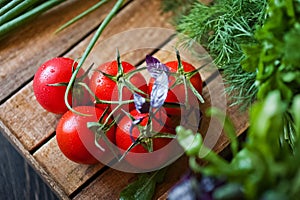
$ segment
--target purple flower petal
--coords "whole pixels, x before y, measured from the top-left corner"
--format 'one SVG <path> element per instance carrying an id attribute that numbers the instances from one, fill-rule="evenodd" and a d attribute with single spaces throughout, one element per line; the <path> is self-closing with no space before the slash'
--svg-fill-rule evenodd
<path id="1" fill-rule="evenodd" d="M 150 106 L 154 108 L 158 108 L 162 106 L 163 105 L 166 98 L 167 97 L 169 80 L 168 81 L 168 76 L 166 72 L 162 72 L 156 79 L 153 86 L 151 93 L 150 99 Z"/>
<path id="2" fill-rule="evenodd" d="M 147 55 L 146 58 L 147 69 L 151 76 L 156 79 L 162 72 L 164 72 L 168 73 L 169 71 L 169 69 L 162 63 L 157 59 L 149 55 Z"/>
<path id="3" fill-rule="evenodd" d="M 136 93 L 134 93 L 134 100 L 135 108 L 139 111 L 142 107 L 143 105 L 146 101 L 146 99 L 140 95 Z"/>
<path id="4" fill-rule="evenodd" d="M 146 99 L 140 95 L 136 93 L 134 93 L 134 102 L 136 110 L 140 113 L 147 113 L 149 110 L 149 104 L 150 103 L 146 102 Z"/>

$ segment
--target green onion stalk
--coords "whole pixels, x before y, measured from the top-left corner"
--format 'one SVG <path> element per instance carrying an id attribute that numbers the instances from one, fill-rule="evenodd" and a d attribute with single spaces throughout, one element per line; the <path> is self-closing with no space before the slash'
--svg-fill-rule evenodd
<path id="1" fill-rule="evenodd" d="M 82 115 L 82 113 L 78 113 L 76 110 L 72 109 L 72 108 L 68 101 L 68 95 L 75 81 L 75 80 L 80 68 L 82 67 L 86 59 L 96 43 L 99 38 L 106 27 L 119 10 L 122 6 L 125 1 L 126 0 L 118 0 L 115 4 L 114 6 L 109 13 L 105 18 L 98 28 L 84 52 L 81 59 L 80 60 L 76 69 L 73 73 L 71 78 L 66 89 L 65 95 L 64 97 L 66 105 L 68 108 L 68 109 L 77 114 Z"/>
<path id="2" fill-rule="evenodd" d="M 12 31 L 38 15 L 63 2 L 63 0 L 54 0 L 42 1 L 42 3 L 40 3 L 41 1 L 34 0 L 30 0 L 28 1 L 23 1 L 19 2 L 15 1 L 10 1 L 12 2 L 8 3 L 0 9 L 0 39 L 2 39 L 6 36 Z M 14 6 L 16 7 L 11 7 Z"/>

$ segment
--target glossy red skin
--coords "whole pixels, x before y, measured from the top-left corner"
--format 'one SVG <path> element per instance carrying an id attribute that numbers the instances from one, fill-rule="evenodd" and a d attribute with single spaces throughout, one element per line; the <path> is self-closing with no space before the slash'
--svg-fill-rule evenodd
<path id="1" fill-rule="evenodd" d="M 74 64 L 74 60 L 69 58 L 59 57 L 58 58 L 54 58 L 47 61 L 39 67 L 35 74 L 33 81 L 33 89 L 36 99 L 41 106 L 46 110 L 53 113 L 57 114 L 61 114 L 65 113 L 68 109 L 65 104 L 64 97 L 66 89 L 66 86 L 50 86 L 47 84 L 64 83 L 68 83 L 72 75 L 73 64 L 76 69 L 77 63 Z M 68 96 L 68 101 L 71 106 L 72 104 L 72 92 L 71 90 Z M 78 76 L 82 76 L 84 74 L 84 70 L 80 69 L 78 75 Z"/>
<path id="2" fill-rule="evenodd" d="M 118 68 L 117 61 L 108 62 L 103 64 L 99 66 L 97 70 L 92 74 L 89 85 L 91 90 L 98 98 L 102 100 L 113 101 L 117 101 L 119 97 L 118 92 L 118 87 L 116 82 L 107 77 L 103 75 L 100 71 L 113 76 L 117 75 Z M 147 94 L 148 88 L 147 83 L 143 76 L 139 72 L 131 77 L 130 81 L 138 88 L 143 91 Z M 134 66 L 127 62 L 122 62 L 123 72 L 126 73 L 136 69 Z M 125 87 L 123 89 L 123 100 L 133 99 L 132 93 Z M 133 103 L 127 104 L 122 107 L 125 111 L 130 111 L 135 108 Z M 104 109 L 108 107 L 108 104 L 96 104 L 97 107 Z M 110 107 L 111 110 L 117 105 L 113 103 Z M 93 102 L 94 100 L 92 96 Z"/>
<path id="3" fill-rule="evenodd" d="M 92 116 L 82 116 L 75 114 L 71 111 L 67 111 L 61 118 L 58 123 L 56 130 L 56 139 L 59 147 L 62 153 L 69 159 L 74 162 L 82 164 L 95 164 L 99 162 L 93 155 L 97 155 L 97 158 L 99 158 L 105 153 L 97 148 L 94 143 L 94 134 L 91 130 L 87 128 L 87 122 L 97 122 L 102 115 L 104 110 L 95 107 L 89 106 L 81 106 L 73 108 L 78 112 L 91 115 Z M 115 143 L 115 125 L 106 133 L 109 140 L 113 143 Z M 104 142 L 102 141 L 102 146 L 104 146 Z M 91 154 L 91 150 L 93 153 Z M 84 138 L 84 140 L 81 139 Z"/>
<path id="4" fill-rule="evenodd" d="M 130 152 L 139 154 L 130 154 L 130 153 L 126 155 L 125 160 L 133 166 L 142 169 L 150 169 L 154 168 L 159 167 L 167 162 L 170 154 L 169 150 L 164 150 L 159 154 L 153 155 L 153 153 L 150 153 L 140 144 L 132 148 Z M 121 153 L 124 153 L 133 142 L 130 136 L 130 129 L 132 121 L 128 116 L 124 116 L 118 124 L 116 131 L 116 144 L 120 149 Z M 160 120 L 153 119 L 153 130 L 157 132 L 162 132 L 166 133 L 175 134 L 175 129 L 168 128 L 163 125 L 169 120 L 164 112 L 158 112 L 155 117 Z M 162 138 L 154 138 L 153 141 L 153 152 L 160 150 L 170 143 L 172 139 Z M 139 124 L 142 126 L 146 126 L 149 118 L 147 113 L 141 114 L 137 110 L 133 110 L 130 114 L 136 119 L 143 117 L 147 117 Z M 139 128 L 134 127 L 132 131 L 132 138 L 137 139 L 140 134 Z"/>
<path id="5" fill-rule="evenodd" d="M 169 90 L 165 102 L 184 103 L 185 103 L 185 89 L 183 84 L 180 84 Z M 201 77 L 199 73 L 198 73 L 193 76 L 190 80 L 192 84 L 199 93 L 202 94 L 203 83 Z M 189 99 L 189 104 L 193 106 L 197 106 L 199 102 L 197 98 L 189 88 L 188 87 L 188 91 L 187 91 Z M 171 72 L 177 72 L 178 68 L 178 61 L 172 61 L 165 63 L 165 64 Z M 180 116 L 181 112 L 181 108 L 166 108 L 168 115 L 171 115 Z M 190 72 L 195 70 L 195 67 L 189 63 L 182 61 L 183 68 L 185 72 Z M 173 85 L 176 80 L 174 76 L 170 75 L 169 78 L 169 88 Z M 154 78 L 151 78 L 149 82 L 149 92 L 151 91 L 154 83 Z"/>

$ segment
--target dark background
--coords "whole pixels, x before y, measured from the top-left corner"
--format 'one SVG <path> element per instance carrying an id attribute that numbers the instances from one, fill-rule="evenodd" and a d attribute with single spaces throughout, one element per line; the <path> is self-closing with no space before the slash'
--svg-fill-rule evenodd
<path id="1" fill-rule="evenodd" d="M 58 198 L 44 182 L 36 172 L 16 150 L 4 136 L 0 133 L 0 186 L 0 199 L 7 199 L 9 200 L 14 199 L 21 200 L 25 199 L 32 200 L 36 199 L 49 200 L 57 200 Z"/>

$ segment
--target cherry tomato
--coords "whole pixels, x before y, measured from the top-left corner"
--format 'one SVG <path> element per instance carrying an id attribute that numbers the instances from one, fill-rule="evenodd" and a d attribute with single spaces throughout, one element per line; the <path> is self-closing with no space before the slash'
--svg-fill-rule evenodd
<path id="1" fill-rule="evenodd" d="M 67 111 L 61 118 L 58 123 L 56 130 L 56 137 L 58 145 L 62 153 L 69 159 L 77 163 L 84 164 L 95 164 L 99 162 L 98 159 L 101 159 L 102 155 L 103 157 L 105 152 L 96 147 L 95 142 L 95 136 L 93 132 L 87 127 L 87 122 L 97 122 L 102 115 L 104 111 L 100 108 L 89 106 L 81 106 L 73 108 L 79 112 L 90 116 L 84 116 L 76 114 L 71 111 Z M 109 140 L 114 144 L 115 142 L 115 126 L 112 126 L 106 133 Z M 99 141 L 99 143 L 103 148 L 107 148 L 103 140 Z M 103 118 L 106 119 L 107 115 Z"/>
<path id="2" fill-rule="evenodd" d="M 33 81 L 33 89 L 36 99 L 41 106 L 48 111 L 53 113 L 60 114 L 65 113 L 68 109 L 65 104 L 64 97 L 66 89 L 66 85 L 57 86 L 49 85 L 52 84 L 57 84 L 61 83 L 66 84 L 69 82 L 72 75 L 72 71 L 77 67 L 77 63 L 73 60 L 69 58 L 57 57 L 47 61 L 39 67 L 35 74 Z M 69 105 L 72 105 L 72 91 L 70 91 L 68 98 Z M 78 74 L 78 78 L 84 74 L 84 70 L 80 69 Z M 81 97 L 87 95 L 75 95 Z M 88 77 L 83 81 L 87 82 Z"/>
<path id="3" fill-rule="evenodd" d="M 179 103 L 184 104 L 186 100 L 186 93 L 188 98 L 188 102 L 190 106 L 196 106 L 198 109 L 198 104 L 199 102 L 197 98 L 189 88 L 185 89 L 184 84 L 179 84 L 169 90 L 165 102 L 174 103 Z M 201 77 L 199 73 L 197 73 L 191 77 L 190 80 L 191 83 L 197 91 L 198 91 L 200 95 L 202 92 L 203 83 Z M 178 71 L 178 61 L 172 61 L 165 63 L 169 70 L 174 73 Z M 180 116 L 182 113 L 182 108 L 178 107 L 179 108 L 166 108 L 168 115 Z M 182 61 L 182 65 L 183 67 L 184 73 L 194 71 L 195 67 L 189 63 Z M 171 74 L 169 77 L 169 88 L 175 83 L 176 79 L 176 77 Z M 151 77 L 149 84 L 149 91 L 151 91 L 155 80 Z"/>
<path id="4" fill-rule="evenodd" d="M 118 72 L 118 66 L 117 61 L 108 62 L 103 64 L 99 66 L 97 70 L 92 74 L 89 85 L 91 90 L 100 100 L 113 101 L 118 101 L 119 97 L 118 86 L 120 84 L 118 78 L 116 77 Z M 147 83 L 143 76 L 139 73 L 135 73 L 130 79 L 130 82 L 136 87 L 138 88 L 146 94 L 147 94 L 148 88 Z M 133 99 L 133 95 L 131 91 L 126 87 L 124 87 L 122 93 L 122 100 L 128 100 Z M 137 68 L 127 62 L 122 62 L 123 72 L 127 73 Z M 116 104 L 109 105 L 107 104 L 102 104 L 100 103 L 95 105 L 98 107 L 104 109 L 109 106 L 111 110 L 116 107 Z M 134 109 L 134 103 L 126 104 L 121 108 L 126 111 L 130 111 Z M 117 80 L 113 80 L 105 75 L 103 73 L 113 76 Z"/>
<path id="5" fill-rule="evenodd" d="M 170 153 L 170 148 L 166 148 L 172 139 L 168 138 L 149 138 L 145 138 L 144 142 L 133 147 L 125 157 L 125 160 L 133 166 L 139 169 L 150 169 L 159 168 L 166 164 L 168 160 Z M 121 153 L 124 153 L 133 143 L 132 139 L 137 140 L 141 133 L 139 128 L 136 126 L 134 126 L 131 131 L 132 121 L 127 115 L 122 118 L 118 124 L 116 131 L 116 144 L 120 149 Z M 167 121 L 169 120 L 167 116 L 164 112 L 158 112 L 153 119 L 152 117 L 152 128 L 154 132 L 157 132 L 175 134 L 174 128 L 164 126 L 168 123 Z M 140 113 L 136 110 L 132 110 L 130 114 L 136 119 L 142 119 L 138 126 L 146 127 L 149 119 L 149 113 Z M 144 146 L 147 140 L 152 140 L 153 144 L 153 152 L 149 152 Z"/>

